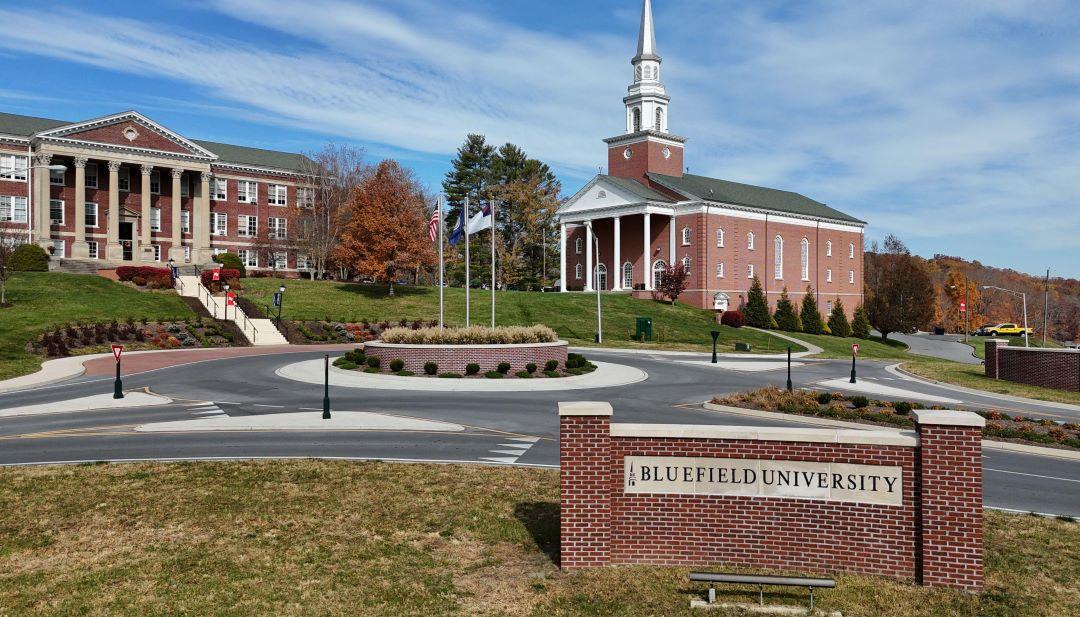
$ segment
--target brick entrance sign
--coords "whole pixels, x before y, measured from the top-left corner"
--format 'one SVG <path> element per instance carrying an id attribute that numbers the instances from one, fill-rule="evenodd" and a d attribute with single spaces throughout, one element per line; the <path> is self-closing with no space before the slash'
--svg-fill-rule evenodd
<path id="1" fill-rule="evenodd" d="M 734 566 L 819 572 L 848 572 L 888 576 L 932 586 L 979 589 L 983 581 L 981 429 L 985 420 L 973 413 L 953 411 L 916 411 L 917 431 L 899 433 L 888 431 L 611 423 L 612 409 L 608 403 L 560 403 L 561 565 L 565 570 L 631 564 L 685 566 Z"/>

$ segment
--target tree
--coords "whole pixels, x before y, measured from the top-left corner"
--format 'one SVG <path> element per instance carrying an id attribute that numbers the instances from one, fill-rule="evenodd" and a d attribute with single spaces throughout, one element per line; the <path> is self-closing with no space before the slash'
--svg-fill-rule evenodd
<path id="1" fill-rule="evenodd" d="M 392 294 L 394 281 L 423 267 L 433 265 L 436 259 L 433 247 L 429 240 L 423 191 L 411 173 L 392 160 L 384 160 L 361 180 L 348 207 L 346 224 L 340 242 L 334 254 L 339 263 L 355 272 L 389 284 Z"/>
<path id="2" fill-rule="evenodd" d="M 866 295 L 865 305 L 870 323 L 882 334 L 883 340 L 892 332 L 912 333 L 921 328 L 928 328 L 933 320 L 936 303 L 936 293 L 929 269 L 924 261 L 911 255 L 905 245 L 895 236 L 889 235 L 885 240 L 883 249 L 879 251 L 876 243 L 866 255 L 865 265 Z"/>
<path id="3" fill-rule="evenodd" d="M 280 237 L 275 233 L 272 233 L 268 226 L 257 228 L 256 235 L 252 240 L 250 250 L 253 250 L 258 256 L 258 262 L 266 265 L 271 268 L 272 276 L 276 278 L 278 269 L 277 256 L 286 252 L 288 245 L 286 238 Z"/>
<path id="4" fill-rule="evenodd" d="M 841 300 L 837 298 L 834 303 L 833 309 L 828 320 L 828 325 L 832 335 L 844 338 L 846 338 L 852 335 L 852 329 L 847 317 Z M 867 330 L 867 337 L 869 334 L 869 327 Z"/>
<path id="5" fill-rule="evenodd" d="M 297 198 L 287 211 L 287 228 L 292 231 L 294 238 L 293 244 L 299 253 L 307 256 L 313 272 L 312 278 L 325 278 L 332 265 L 331 261 L 348 220 L 348 207 L 361 180 L 370 170 L 364 162 L 364 150 L 352 146 L 339 144 L 328 144 L 319 151 L 304 157 L 302 174 L 307 180 L 298 190 Z"/>
<path id="6" fill-rule="evenodd" d="M 824 334 L 824 324 L 822 318 L 812 287 L 808 286 L 802 302 L 800 313 L 800 317 L 802 325 L 802 331 L 811 334 Z"/>
<path id="7" fill-rule="evenodd" d="M 743 311 L 747 325 L 758 328 L 768 329 L 771 324 L 769 309 L 761 283 L 756 274 L 753 278 L 751 286 L 748 292 L 746 305 Z"/>
<path id="8" fill-rule="evenodd" d="M 802 325 L 798 314 L 795 309 L 794 305 L 789 298 L 787 290 L 785 286 L 777 303 L 777 307 L 774 315 L 778 329 L 791 332 L 798 332 L 802 331 Z"/>
<path id="9" fill-rule="evenodd" d="M 8 306 L 6 294 L 6 284 L 12 272 L 14 271 L 12 263 L 16 248 L 20 243 L 25 233 L 16 230 L 12 228 L 0 227 L 0 309 Z"/>
<path id="10" fill-rule="evenodd" d="M 689 278 L 687 270 L 680 264 L 668 264 L 661 273 L 659 284 L 656 290 L 659 295 L 667 297 L 673 306 L 676 302 L 678 297 L 686 288 L 689 282 Z"/>
<path id="11" fill-rule="evenodd" d="M 862 339 L 869 339 L 871 335 L 871 324 L 866 309 L 861 304 L 855 308 L 852 324 L 852 336 Z"/>
<path id="12" fill-rule="evenodd" d="M 956 269 L 951 269 L 946 276 L 943 289 L 948 305 L 943 313 L 944 319 L 943 325 L 950 331 L 963 331 L 966 323 L 975 327 L 981 325 L 983 318 L 978 312 L 977 307 L 981 304 L 982 296 L 981 291 L 977 282 L 969 280 L 964 273 Z M 967 319 L 960 309 L 961 303 L 966 303 Z"/>

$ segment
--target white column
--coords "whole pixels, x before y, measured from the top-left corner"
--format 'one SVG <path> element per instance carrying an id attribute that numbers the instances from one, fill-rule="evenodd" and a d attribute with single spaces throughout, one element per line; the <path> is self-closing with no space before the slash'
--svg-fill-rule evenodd
<path id="1" fill-rule="evenodd" d="M 651 218 L 650 214 L 646 212 L 643 216 L 643 281 L 646 290 L 653 290 L 652 264 L 651 235 Z"/>
<path id="2" fill-rule="evenodd" d="M 676 226 L 676 216 L 672 215 L 670 218 L 669 231 L 669 257 L 668 264 L 671 265 L 675 264 L 676 260 L 676 241 L 677 237 Z"/>
<path id="3" fill-rule="evenodd" d="M 85 218 L 86 207 L 85 168 L 88 162 L 87 157 L 75 157 L 74 161 L 75 171 L 75 208 L 73 226 L 75 231 L 75 235 L 71 250 L 70 256 L 74 258 L 83 259 L 89 258 L 89 249 L 86 241 Z"/>
<path id="4" fill-rule="evenodd" d="M 35 199 L 36 209 L 36 229 L 38 244 L 47 250 L 51 247 L 50 198 L 50 171 L 44 167 L 50 165 L 52 160 L 52 154 L 36 154 L 35 159 L 36 168 L 31 171 L 36 182 L 37 188 Z"/>
<path id="5" fill-rule="evenodd" d="M 593 291 L 593 276 L 594 272 L 593 255 L 593 235 L 591 221 L 586 221 L 586 240 L 585 244 L 586 260 L 586 278 L 584 291 Z"/>
<path id="6" fill-rule="evenodd" d="M 145 262 L 153 261 L 151 222 L 151 176 L 154 166 L 149 164 L 141 164 L 141 215 L 139 239 L 141 260 Z"/>
<path id="7" fill-rule="evenodd" d="M 193 263 L 204 264 L 210 261 L 212 256 L 210 234 L 210 183 L 212 176 L 208 170 L 200 173 L 199 193 L 194 205 L 194 210 L 191 216 L 193 247 L 191 259 Z"/>
<path id="8" fill-rule="evenodd" d="M 122 163 L 118 161 L 108 161 L 108 168 L 109 174 L 107 230 L 106 259 L 111 262 L 118 262 L 123 260 L 123 252 L 119 240 L 120 209 L 119 202 L 118 173 Z"/>
<path id="9" fill-rule="evenodd" d="M 566 269 L 567 265 L 566 254 L 567 232 L 567 226 L 564 222 L 560 224 L 560 240 L 559 244 L 560 258 L 560 292 L 567 292 L 567 274 Z"/>
<path id="10" fill-rule="evenodd" d="M 172 200 L 170 221 L 171 231 L 171 245 L 168 256 L 178 264 L 184 264 L 184 250 L 182 244 L 181 221 L 182 198 L 181 184 L 183 173 L 183 169 L 177 168 L 171 169 L 172 181 Z"/>
<path id="11" fill-rule="evenodd" d="M 612 270 L 615 272 L 609 272 L 609 277 L 614 275 L 614 282 L 612 289 L 616 291 L 622 290 L 622 274 L 621 251 L 621 217 L 617 216 L 614 219 L 614 246 L 613 251 L 614 261 Z"/>

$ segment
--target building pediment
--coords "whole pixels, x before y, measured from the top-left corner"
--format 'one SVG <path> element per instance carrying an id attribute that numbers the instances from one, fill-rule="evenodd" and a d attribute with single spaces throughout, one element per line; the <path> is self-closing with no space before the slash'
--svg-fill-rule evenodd
<path id="1" fill-rule="evenodd" d="M 208 160 L 217 159 L 216 155 L 169 129 L 134 111 L 122 113 L 86 121 L 61 126 L 35 134 L 35 138 L 48 141 L 89 146 L 99 145 L 112 149 L 121 149 L 148 152 L 160 152 L 175 156 L 191 157 Z"/>
<path id="2" fill-rule="evenodd" d="M 561 218 L 578 218 L 588 213 L 605 214 L 631 206 L 646 207 L 650 204 L 668 206 L 672 204 L 673 200 L 634 180 L 603 175 L 599 175 L 594 178 L 566 202 L 557 215 Z"/>

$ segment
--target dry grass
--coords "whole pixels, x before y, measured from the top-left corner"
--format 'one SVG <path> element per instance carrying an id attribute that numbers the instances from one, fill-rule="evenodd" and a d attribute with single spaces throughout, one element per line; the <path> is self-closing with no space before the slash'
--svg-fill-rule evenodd
<path id="1" fill-rule="evenodd" d="M 564 574 L 553 564 L 558 531 L 558 473 L 550 470 L 367 463 L 293 461 L 237 463 L 107 465 L 0 470 L 0 615 L 352 615 L 689 615 L 688 600 L 695 591 L 687 584 L 685 569 L 633 567 Z M 1075 615 L 1080 604 L 1080 524 L 1032 517 L 987 513 L 987 591 L 980 596 L 914 587 L 904 583 L 866 577 L 840 576 L 838 590 L 818 595 L 821 606 L 853 615 Z M 804 591 L 776 592 L 771 601 L 790 604 L 804 602 Z M 728 594 L 731 599 L 751 600 L 748 590 Z"/>
<path id="2" fill-rule="evenodd" d="M 550 343 L 558 341 L 558 336 L 555 331 L 545 325 L 533 325 L 531 326 L 500 326 L 493 328 L 482 326 L 461 327 L 441 329 L 436 327 L 414 329 L 403 327 L 392 328 L 385 331 L 380 338 L 384 342 L 394 344 L 440 344 L 449 345 Z"/>

